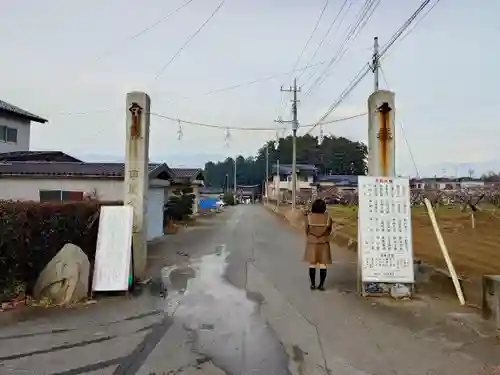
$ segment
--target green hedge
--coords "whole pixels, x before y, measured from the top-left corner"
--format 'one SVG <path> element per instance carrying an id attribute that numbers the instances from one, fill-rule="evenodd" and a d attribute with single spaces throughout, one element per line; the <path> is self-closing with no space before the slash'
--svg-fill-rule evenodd
<path id="1" fill-rule="evenodd" d="M 0 301 L 7 301 L 18 293 L 20 288 L 25 289 L 27 294 L 30 294 L 41 271 L 60 249 L 67 243 L 72 243 L 82 248 L 92 264 L 94 259 L 98 228 L 99 210 L 102 205 L 121 205 L 121 202 L 95 202 L 51 203 L 0 201 Z"/>

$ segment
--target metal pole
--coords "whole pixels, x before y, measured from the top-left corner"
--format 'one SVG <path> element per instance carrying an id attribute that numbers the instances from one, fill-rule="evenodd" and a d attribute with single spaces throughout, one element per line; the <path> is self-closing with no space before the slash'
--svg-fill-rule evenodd
<path id="1" fill-rule="evenodd" d="M 379 89 L 379 69 L 380 65 L 379 58 L 379 50 L 378 37 L 374 37 L 374 50 L 372 60 L 372 70 L 374 74 L 374 91 L 378 91 Z"/>
<path id="2" fill-rule="evenodd" d="M 233 180 L 234 188 L 234 199 L 236 199 L 237 189 L 237 158 L 235 158 L 234 161 L 234 182 Z"/>
<path id="3" fill-rule="evenodd" d="M 297 82 L 296 78 L 294 79 L 293 96 L 292 110 L 293 118 L 292 122 L 293 138 L 292 163 L 292 209 L 295 210 L 296 208 L 296 196 L 297 184 L 296 161 L 296 138 L 298 126 L 297 111 Z"/>
<path id="4" fill-rule="evenodd" d="M 269 182 L 269 150 L 267 145 L 266 147 L 266 170 L 265 177 L 266 175 L 265 190 L 265 197 L 267 203 L 268 201 L 268 196 L 269 190 L 268 186 Z"/>
<path id="5" fill-rule="evenodd" d="M 284 122 L 292 122 L 293 138 L 292 164 L 292 208 L 295 209 L 296 207 L 296 192 L 297 188 L 296 161 L 296 139 L 298 127 L 297 103 L 298 103 L 297 97 L 297 93 L 301 91 L 301 89 L 297 87 L 297 80 L 295 77 L 293 86 L 288 90 L 282 90 L 280 91 L 293 92 L 292 109 L 292 114 L 293 116 L 292 121 L 286 121 L 278 120 L 277 122 L 283 123 Z"/>
<path id="6" fill-rule="evenodd" d="M 276 188 L 277 194 L 277 205 L 279 208 L 281 196 L 280 191 L 280 174 L 279 169 L 280 171 L 279 162 L 279 158 L 277 161 L 277 172 L 276 170 L 277 178 L 277 190 Z"/>

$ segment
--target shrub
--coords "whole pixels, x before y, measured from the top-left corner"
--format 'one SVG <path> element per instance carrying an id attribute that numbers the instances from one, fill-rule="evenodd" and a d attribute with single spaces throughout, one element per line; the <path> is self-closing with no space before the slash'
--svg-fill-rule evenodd
<path id="1" fill-rule="evenodd" d="M 28 202 L 0 201 L 0 301 L 11 299 L 21 286 L 25 286 L 27 294 L 30 294 L 40 273 L 48 263 L 66 243 L 72 243 L 80 247 L 86 253 L 92 265 L 94 260 L 97 239 L 99 210 L 102 205 L 120 205 L 120 202 L 105 202 L 46 203 Z"/>
<path id="2" fill-rule="evenodd" d="M 236 204 L 234 196 L 234 194 L 230 192 L 226 192 L 223 197 L 223 201 L 228 205 L 234 206 Z"/>
<path id="3" fill-rule="evenodd" d="M 166 205 L 165 214 L 166 219 L 169 220 L 183 221 L 189 218 L 189 216 L 193 214 L 192 208 L 194 201 L 194 194 L 192 194 L 192 189 L 175 190 L 173 195 L 170 197 Z"/>

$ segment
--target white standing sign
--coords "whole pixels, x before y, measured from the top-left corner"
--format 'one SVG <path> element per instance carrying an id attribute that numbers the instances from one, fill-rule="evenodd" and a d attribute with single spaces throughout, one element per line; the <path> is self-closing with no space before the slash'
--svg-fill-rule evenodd
<path id="1" fill-rule="evenodd" d="M 92 289 L 94 291 L 126 291 L 129 287 L 129 280 L 131 269 L 132 241 L 133 210 L 132 206 L 102 206 L 100 212 L 99 227 L 96 250 Z"/>
<path id="2" fill-rule="evenodd" d="M 411 210 L 409 180 L 405 178 L 400 178 L 365 176 L 359 176 L 358 181 L 359 200 L 358 225 L 358 247 L 361 272 L 363 282 L 414 283 L 414 277 L 412 239 Z"/>

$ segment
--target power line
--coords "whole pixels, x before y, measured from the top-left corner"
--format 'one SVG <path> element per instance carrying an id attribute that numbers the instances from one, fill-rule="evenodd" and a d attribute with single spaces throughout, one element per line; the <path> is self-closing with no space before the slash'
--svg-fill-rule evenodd
<path id="1" fill-rule="evenodd" d="M 357 22 L 353 25 L 349 31 L 340 47 L 337 52 L 326 67 L 322 74 L 317 78 L 309 88 L 306 95 L 310 95 L 313 89 L 318 87 L 327 79 L 329 72 L 330 68 L 342 58 L 348 49 L 347 45 L 351 40 L 355 40 L 359 35 L 380 4 L 380 0 L 367 0 L 365 4 L 358 15 Z"/>
<path id="2" fill-rule="evenodd" d="M 173 15 L 175 14 L 190 4 L 193 0 L 188 0 L 185 2 L 177 8 L 166 15 L 160 19 L 146 27 L 127 39 L 126 42 L 130 42 L 134 40 L 152 30 L 168 19 Z M 99 60 L 112 53 L 108 51 L 108 52 L 96 57 L 96 60 Z"/>
<path id="3" fill-rule="evenodd" d="M 294 65 L 292 70 L 296 68 L 303 56 L 317 30 L 325 12 L 329 4 L 329 0 L 326 0 L 326 1 L 322 9 L 313 29 L 308 40 L 307 41 L 300 54 L 295 64 Z"/>
<path id="4" fill-rule="evenodd" d="M 400 43 L 407 37 L 412 33 L 419 24 L 435 7 L 440 1 L 441 0 L 436 0 L 436 2 L 423 14 L 421 18 L 420 18 L 415 22 L 414 26 L 403 35 L 399 41 Z"/>
<path id="5" fill-rule="evenodd" d="M 335 110 L 350 93 L 361 81 L 370 71 L 368 62 L 357 74 L 335 102 L 331 105 L 325 113 L 320 119 L 305 135 L 309 134 L 329 116 L 333 110 Z"/>
<path id="6" fill-rule="evenodd" d="M 341 46 L 329 63 L 329 66 L 331 66 L 339 56 L 342 49 L 348 39 L 348 37 L 352 32 L 360 23 L 365 15 L 368 8 L 374 0 L 366 0 L 360 11 L 356 16 L 355 21 L 350 24 L 347 28 L 346 36 L 344 36 L 344 40 L 341 44 Z M 313 86 L 318 82 L 320 78 L 326 74 L 328 66 L 320 75 L 310 87 L 306 93 L 306 95 L 310 95 Z M 309 76 L 305 84 L 313 78 L 320 70 L 318 67 L 314 73 Z M 349 10 L 353 3 L 350 3 L 347 11 L 344 15 L 344 17 L 339 25 L 342 23 Z"/>
<path id="7" fill-rule="evenodd" d="M 211 124 L 199 122 L 190 121 L 172 117 L 152 112 L 149 115 L 180 123 L 178 122 L 195 126 L 211 128 L 226 130 L 247 131 L 275 131 L 278 129 L 275 127 L 239 127 L 227 126 L 215 124 Z M 365 116 L 368 114 L 366 112 L 351 116 L 340 118 L 335 119 L 323 122 L 322 125 L 345 121 Z M 315 124 L 308 124 L 304 125 L 299 125 L 299 128 L 306 128 L 315 126 Z M 283 128 L 277 128 L 282 129 L 287 130 L 284 126 Z"/>
<path id="8" fill-rule="evenodd" d="M 223 92 L 229 91 L 248 86 L 276 79 L 282 76 L 286 76 L 291 74 L 291 73 L 305 70 L 320 66 L 326 63 L 325 61 L 312 65 L 308 65 L 292 70 L 283 73 L 279 73 L 261 78 L 256 79 L 237 84 L 232 85 L 219 88 L 207 91 L 202 93 L 186 96 L 180 97 L 180 99 L 187 100 L 197 96 L 206 96 L 216 94 Z M 92 114 L 94 113 L 105 112 L 121 111 L 121 108 L 109 109 L 103 109 L 91 110 L 83 112 L 63 112 L 56 114 L 62 116 L 80 116 Z"/>
<path id="9" fill-rule="evenodd" d="M 403 137 L 407 146 L 410 156 L 412 162 L 417 176 L 420 176 L 419 170 L 411 147 L 407 137 L 406 134 L 402 120 L 399 120 L 400 129 L 401 129 Z M 379 69 L 382 74 L 382 77 L 385 83 L 387 88 L 389 88 L 389 85 L 384 71 L 382 67 L 382 66 L 379 65 Z"/>
<path id="10" fill-rule="evenodd" d="M 425 0 L 419 7 L 402 26 L 398 30 L 386 44 L 382 49 L 379 56 L 383 56 L 387 51 L 401 36 L 422 11 L 430 2 L 432 0 Z"/>
<path id="11" fill-rule="evenodd" d="M 320 66 L 326 63 L 325 61 L 312 65 L 308 65 L 292 70 L 283 73 L 279 73 L 261 78 L 256 79 L 236 84 L 223 87 L 192 95 L 188 96 L 183 96 L 179 99 L 187 100 L 197 96 L 206 96 L 216 94 L 223 92 L 229 91 L 248 86 L 276 79 L 280 77 L 289 75 L 294 72 L 302 71 L 310 69 L 316 67 Z M 82 112 L 66 112 L 58 113 L 58 115 L 86 115 L 92 113 L 102 112 L 121 111 L 120 107 L 115 109 L 103 109 L 93 110 Z"/>
<path id="12" fill-rule="evenodd" d="M 329 27 L 313 53 L 313 54 L 309 60 L 309 64 L 312 61 L 325 41 L 328 36 L 335 25 L 342 12 L 347 4 L 349 3 L 348 7 L 347 12 L 344 13 L 344 17 L 345 17 L 349 10 L 352 4 L 347 0 L 344 0 L 344 2 L 338 12 L 334 19 L 329 26 Z M 303 73 L 296 78 L 299 79 L 302 77 Z M 339 25 L 343 22 L 344 18 L 343 17 Z M 306 81 L 310 79 L 312 76 L 310 75 L 308 79 Z M 314 72 L 313 75 L 315 74 Z"/>
<path id="13" fill-rule="evenodd" d="M 326 0 L 326 1 L 322 9 L 313 29 L 310 35 L 297 60 L 294 65 L 293 70 L 295 69 L 301 60 L 311 41 L 317 30 L 325 12 L 329 4 L 329 0 Z M 288 102 L 282 96 L 282 99 L 277 107 L 282 107 L 276 112 L 281 113 L 287 108 Z M 302 76 L 305 71 L 304 69 L 299 75 L 299 79 Z M 308 65 L 311 61 L 311 58 L 308 63 Z"/>
<path id="14" fill-rule="evenodd" d="M 315 126 L 310 129 L 307 134 L 311 133 L 321 121 L 325 120 L 331 113 L 334 109 L 338 107 L 347 96 L 361 81 L 370 71 L 370 65 L 367 63 L 358 73 L 348 86 L 342 93 L 339 97 L 328 109 Z M 389 41 L 382 49 L 382 50 L 379 54 L 379 58 L 383 56 L 388 50 L 402 34 L 411 24 L 424 8 L 429 4 L 430 0 L 425 0 L 419 7 L 401 27 L 396 32 Z"/>
<path id="15" fill-rule="evenodd" d="M 249 81 L 239 84 L 228 86 L 221 88 L 208 91 L 201 94 L 202 95 L 209 95 L 226 91 L 228 91 L 243 87 L 275 79 L 281 76 L 285 76 L 289 75 L 294 72 L 303 71 L 316 67 L 320 66 L 327 63 L 323 61 L 316 64 L 303 66 L 303 67 L 291 70 L 285 73 L 280 73 L 262 78 L 257 79 Z M 183 97 L 187 99 L 191 97 Z"/>
<path id="16" fill-rule="evenodd" d="M 162 75 L 167 68 L 180 54 L 187 46 L 204 28 L 210 21 L 219 11 L 224 4 L 226 0 L 222 0 L 214 11 L 203 23 L 186 41 L 179 49 L 171 58 L 160 70 L 153 81 L 157 81 Z"/>

